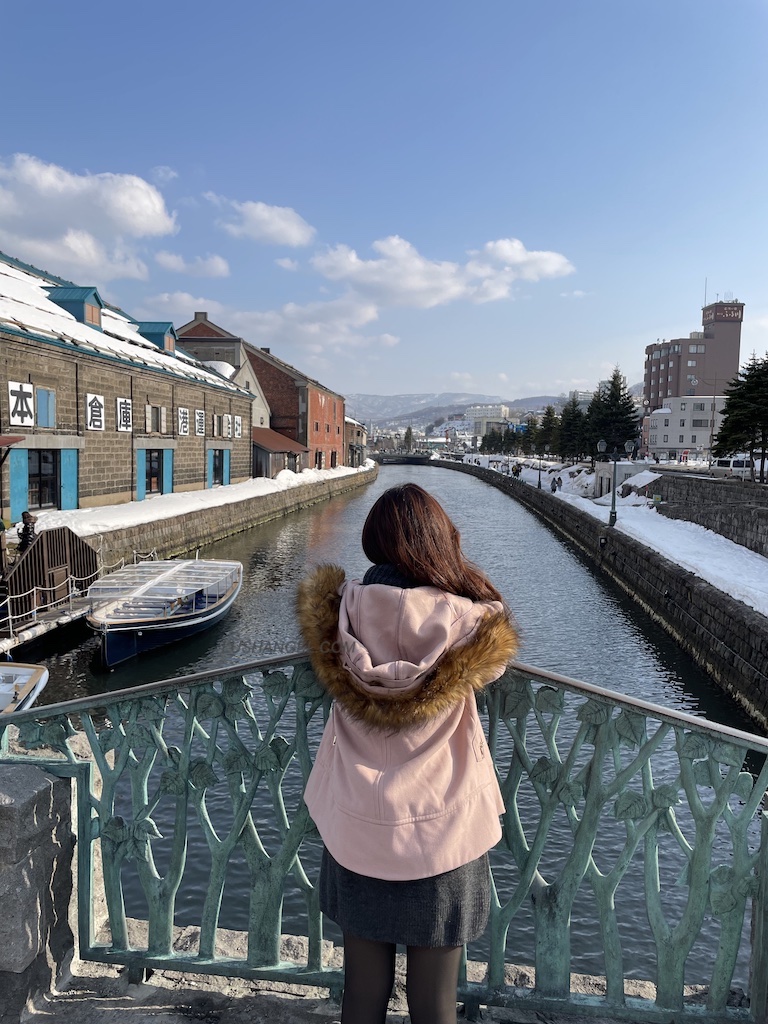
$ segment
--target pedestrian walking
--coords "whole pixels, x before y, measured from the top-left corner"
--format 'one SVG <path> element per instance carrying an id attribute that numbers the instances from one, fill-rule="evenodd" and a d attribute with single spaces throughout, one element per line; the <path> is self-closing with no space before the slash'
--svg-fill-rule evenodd
<path id="1" fill-rule="evenodd" d="M 17 556 L 23 554 L 32 543 L 35 536 L 35 525 L 37 521 L 36 517 L 28 511 L 22 512 L 22 528 L 19 534 L 19 543 L 17 551 Z"/>
<path id="2" fill-rule="evenodd" d="M 554 494 L 557 490 L 557 479 L 554 477 L 552 477 L 550 487 L 552 493 Z"/>
<path id="3" fill-rule="evenodd" d="M 320 909 L 339 924 L 344 934 L 345 974 L 341 1024 L 383 1024 L 394 980 L 396 943 L 407 946 L 406 992 L 412 1024 L 456 1024 L 456 986 L 463 945 L 485 931 L 490 905 L 488 850 L 498 842 L 503 801 L 477 712 L 475 693 L 500 676 L 517 649 L 517 634 L 500 594 L 482 571 L 463 556 L 458 530 L 435 498 L 414 483 L 387 489 L 372 507 L 362 531 L 362 549 L 373 564 L 361 580 L 347 580 L 340 566 L 322 565 L 299 585 L 298 617 L 316 675 L 334 700 L 304 797 L 325 845 L 320 878 Z"/>

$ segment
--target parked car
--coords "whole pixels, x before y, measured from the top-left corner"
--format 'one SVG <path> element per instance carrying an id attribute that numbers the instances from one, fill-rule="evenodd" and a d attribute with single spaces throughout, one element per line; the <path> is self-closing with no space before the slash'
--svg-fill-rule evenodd
<path id="1" fill-rule="evenodd" d="M 709 466 L 711 475 L 721 477 L 730 477 L 742 479 L 753 479 L 753 464 L 754 466 L 754 478 L 758 480 L 760 473 L 762 462 L 768 471 L 768 457 L 763 453 L 757 453 L 754 464 L 752 459 L 748 453 L 738 453 L 732 456 L 711 460 Z"/>

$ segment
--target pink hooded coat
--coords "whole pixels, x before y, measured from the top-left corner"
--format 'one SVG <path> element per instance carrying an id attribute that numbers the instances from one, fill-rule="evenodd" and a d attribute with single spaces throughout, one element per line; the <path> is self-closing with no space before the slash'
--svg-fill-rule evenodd
<path id="1" fill-rule="evenodd" d="M 306 803 L 330 854 L 347 869 L 376 878 L 398 880 L 427 877 L 453 869 L 481 856 L 501 838 L 499 818 L 504 808 L 494 767 L 478 716 L 474 692 L 500 676 L 517 648 L 517 636 L 500 602 L 476 602 L 429 587 L 409 588 L 344 581 L 343 569 L 323 565 L 299 586 L 299 618 L 316 674 L 335 700 L 305 792 Z"/>

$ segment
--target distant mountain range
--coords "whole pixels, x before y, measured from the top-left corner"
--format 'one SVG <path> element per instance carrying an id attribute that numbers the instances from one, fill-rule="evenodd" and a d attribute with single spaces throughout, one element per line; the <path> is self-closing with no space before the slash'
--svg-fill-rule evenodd
<path id="1" fill-rule="evenodd" d="M 411 426 L 420 430 L 438 420 L 463 413 L 468 406 L 484 404 L 505 404 L 511 409 L 529 411 L 540 410 L 550 404 L 559 409 L 567 400 L 565 396 L 542 395 L 513 399 L 492 395 L 456 392 L 404 394 L 386 396 L 363 394 L 346 394 L 346 414 L 366 424 L 382 428 Z M 629 388 L 631 395 L 642 394 L 642 383 Z"/>
<path id="2" fill-rule="evenodd" d="M 437 419 L 461 413 L 469 406 L 481 404 L 504 404 L 511 408 L 538 409 L 548 404 L 561 405 L 563 398 L 556 396 L 542 396 L 511 400 L 493 394 L 449 393 L 406 394 L 388 396 L 357 394 L 346 394 L 346 414 L 369 425 L 374 424 L 378 427 L 411 425 L 420 429 Z"/>

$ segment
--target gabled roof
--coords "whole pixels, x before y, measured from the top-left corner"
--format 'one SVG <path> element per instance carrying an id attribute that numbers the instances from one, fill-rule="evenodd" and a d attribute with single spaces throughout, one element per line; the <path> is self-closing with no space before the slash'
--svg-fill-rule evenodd
<path id="1" fill-rule="evenodd" d="M 262 348 L 255 347 L 246 341 L 244 342 L 247 356 L 252 366 L 257 369 L 254 359 L 269 363 L 277 369 L 292 377 L 296 383 L 303 386 L 310 385 L 316 388 L 345 401 L 344 396 L 327 387 L 286 362 L 271 354 L 271 352 Z"/>
<path id="2" fill-rule="evenodd" d="M 169 333 L 176 335 L 175 329 L 173 323 L 169 321 L 161 322 L 152 322 L 142 321 L 137 323 L 137 327 L 140 333 L 156 333 L 160 334 Z"/>
<path id="3" fill-rule="evenodd" d="M 98 305 L 101 309 L 106 305 L 100 296 L 95 286 L 87 287 L 65 286 L 45 286 L 50 296 L 56 303 L 71 302 L 90 302 Z"/>
<path id="4" fill-rule="evenodd" d="M 344 396 L 328 388 L 291 365 L 276 357 L 267 349 L 256 346 L 244 339 L 228 332 L 208 319 L 207 312 L 195 312 L 195 319 L 177 329 L 177 338 L 183 343 L 185 338 L 201 340 L 208 339 L 223 338 L 241 342 L 245 347 L 249 361 L 253 367 L 258 369 L 251 356 L 255 356 L 290 376 L 300 385 L 311 385 L 344 401 Z"/>
<path id="5" fill-rule="evenodd" d="M 69 350 L 75 355 L 81 353 L 140 367 L 225 390 L 252 399 L 252 395 L 245 389 L 208 370 L 196 359 L 183 352 L 167 353 L 140 335 L 136 321 L 114 307 L 104 306 L 101 311 L 101 331 L 81 322 L 49 297 L 52 276 L 0 253 L 0 333 L 29 338 Z M 82 288 L 71 282 L 62 282 L 61 287 L 72 288 L 78 293 L 95 293 L 96 289 Z"/>
<path id="6" fill-rule="evenodd" d="M 186 324 L 177 329 L 177 335 L 180 339 L 182 335 L 192 338 L 220 338 L 236 340 L 242 340 L 214 323 L 208 319 L 207 311 L 200 312 L 195 312 L 194 319 Z"/>

